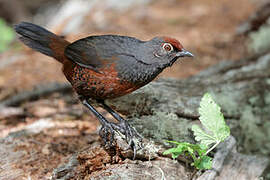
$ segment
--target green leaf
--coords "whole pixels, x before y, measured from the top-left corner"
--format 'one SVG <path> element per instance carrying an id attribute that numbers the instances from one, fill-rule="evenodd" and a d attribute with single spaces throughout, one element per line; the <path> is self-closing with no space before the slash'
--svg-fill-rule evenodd
<path id="1" fill-rule="evenodd" d="M 175 153 L 182 152 L 182 150 L 178 148 L 171 148 L 163 152 L 164 155 L 169 155 L 167 154 Z"/>
<path id="2" fill-rule="evenodd" d="M 206 152 L 208 148 L 208 146 L 201 144 L 198 145 L 201 150 Z"/>
<path id="3" fill-rule="evenodd" d="M 176 158 L 184 152 L 182 151 L 186 148 L 184 146 L 178 145 L 178 147 L 176 148 L 171 148 L 163 152 L 163 156 L 164 155 L 172 154 L 172 158 L 175 159 Z"/>
<path id="4" fill-rule="evenodd" d="M 181 152 L 174 152 L 176 153 L 172 153 L 172 158 L 175 159 L 180 155 L 183 153 Z"/>
<path id="5" fill-rule="evenodd" d="M 186 153 L 186 155 L 190 155 L 193 159 L 198 159 L 194 156 L 197 155 L 201 156 L 206 152 L 207 148 L 208 147 L 196 144 L 192 144 L 185 142 L 178 142 L 172 141 L 171 143 L 177 144 L 177 146 L 178 147 L 169 149 L 162 153 L 165 155 L 170 154 L 172 154 L 172 158 L 176 158 L 180 155 L 184 153 Z"/>
<path id="6" fill-rule="evenodd" d="M 208 134 L 204 131 L 197 125 L 193 125 L 192 128 L 193 133 L 194 131 L 195 139 L 196 141 L 200 141 L 202 145 L 209 147 L 209 145 L 210 145 L 216 142 L 216 139 L 212 136 Z"/>
<path id="7" fill-rule="evenodd" d="M 200 116 L 199 118 L 204 128 L 210 132 L 206 132 L 202 130 L 199 126 L 195 125 L 192 126 L 192 130 L 194 131 L 196 141 L 201 141 L 202 144 L 208 146 L 213 143 L 215 143 L 223 141 L 230 135 L 230 131 L 229 127 L 225 123 L 223 114 L 221 113 L 221 109 L 214 101 L 210 94 L 206 93 L 203 97 L 200 103 L 199 112 Z"/>
<path id="8" fill-rule="evenodd" d="M 7 49 L 8 49 L 8 47 L 11 42 L 15 37 L 15 34 L 12 28 L 6 25 L 5 21 L 0 18 L 0 35 L 1 33 L 0 40 L 0 52 L 2 52 Z"/>
<path id="9" fill-rule="evenodd" d="M 199 156 L 201 156 L 207 152 L 208 148 L 206 145 L 200 144 L 198 144 L 200 145 L 196 144 L 197 148 L 196 146 L 195 149 L 197 152 Z"/>
<path id="10" fill-rule="evenodd" d="M 212 158 L 208 156 L 201 156 L 199 159 L 195 160 L 194 164 L 193 165 L 198 169 L 203 169 L 201 170 L 206 169 L 211 169 L 212 167 Z"/>
<path id="11" fill-rule="evenodd" d="M 203 130 L 197 125 L 192 125 L 192 130 L 194 133 L 196 140 L 202 142 L 199 144 L 191 144 L 186 142 L 166 141 L 177 145 L 177 148 L 172 148 L 164 152 L 163 154 L 172 154 L 172 158 L 177 158 L 181 154 L 192 157 L 193 161 L 192 165 L 199 169 L 212 169 L 212 158 L 206 155 L 210 152 L 222 141 L 223 141 L 228 137 L 230 133 L 230 129 L 226 124 L 224 120 L 223 114 L 221 112 L 220 108 L 214 101 L 211 96 L 207 92 L 203 97 L 200 103 L 199 112 L 200 116 L 200 120 L 203 126 Z M 212 144 L 215 144 L 210 148 L 208 147 Z"/>

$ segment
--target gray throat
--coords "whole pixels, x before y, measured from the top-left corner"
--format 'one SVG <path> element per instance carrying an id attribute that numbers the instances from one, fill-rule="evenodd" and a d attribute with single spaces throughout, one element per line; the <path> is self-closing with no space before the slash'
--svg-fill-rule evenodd
<path id="1" fill-rule="evenodd" d="M 162 72 L 165 67 L 160 67 L 160 65 L 156 64 L 145 64 L 141 62 L 135 61 L 131 62 L 133 63 L 127 63 L 129 64 L 122 63 L 117 67 L 118 69 L 118 75 L 122 80 L 126 80 L 133 83 L 138 84 L 146 84 L 153 80 L 158 74 Z"/>

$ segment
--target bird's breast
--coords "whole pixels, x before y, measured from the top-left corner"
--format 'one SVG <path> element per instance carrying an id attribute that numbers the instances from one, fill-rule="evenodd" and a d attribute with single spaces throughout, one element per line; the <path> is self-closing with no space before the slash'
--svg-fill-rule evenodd
<path id="1" fill-rule="evenodd" d="M 109 65 L 99 69 L 96 71 L 92 69 L 79 66 L 79 65 L 72 63 L 72 66 L 64 63 L 63 71 L 65 75 L 68 80 L 72 85 L 75 91 L 80 95 L 91 97 L 97 99 L 107 99 L 119 97 L 129 93 L 141 87 L 142 85 L 127 81 L 122 79 L 118 76 L 118 72 L 114 64 Z"/>

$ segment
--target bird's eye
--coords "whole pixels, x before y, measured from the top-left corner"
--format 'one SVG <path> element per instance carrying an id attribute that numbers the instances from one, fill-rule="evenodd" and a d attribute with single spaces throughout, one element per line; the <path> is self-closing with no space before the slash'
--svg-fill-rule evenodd
<path id="1" fill-rule="evenodd" d="M 171 52 L 173 50 L 173 46 L 172 45 L 168 43 L 164 43 L 162 47 L 164 47 L 162 48 L 168 52 Z"/>

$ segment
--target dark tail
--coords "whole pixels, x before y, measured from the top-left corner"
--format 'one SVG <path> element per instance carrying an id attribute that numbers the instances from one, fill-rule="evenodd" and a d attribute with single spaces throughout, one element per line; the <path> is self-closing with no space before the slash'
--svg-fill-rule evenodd
<path id="1" fill-rule="evenodd" d="M 31 48 L 48 56 L 53 57 L 59 61 L 59 62 L 63 62 L 64 56 L 64 51 L 67 45 L 71 44 L 70 43 L 59 36 L 56 35 L 37 25 L 30 23 L 25 22 L 21 22 L 20 24 L 14 26 L 15 31 L 22 36 L 18 37 L 23 43 Z"/>

